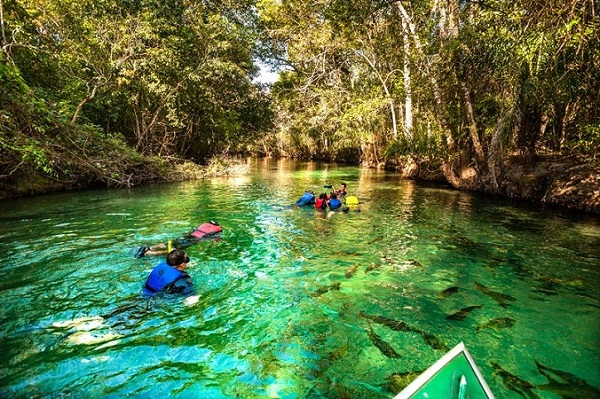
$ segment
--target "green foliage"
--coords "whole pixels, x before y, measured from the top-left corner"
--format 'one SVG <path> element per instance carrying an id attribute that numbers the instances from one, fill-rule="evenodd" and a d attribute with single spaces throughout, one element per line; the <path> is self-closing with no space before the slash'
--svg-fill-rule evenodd
<path id="1" fill-rule="evenodd" d="M 358 149 L 362 160 L 368 163 L 378 163 L 383 150 L 386 157 L 402 154 L 461 158 L 481 163 L 515 152 L 533 154 L 538 151 L 555 151 L 590 154 L 596 143 L 595 128 L 600 120 L 600 67 L 600 24 L 592 3 L 581 0 L 538 2 L 533 0 L 474 2 L 387 2 L 325 0 L 307 2 L 292 0 L 284 2 L 263 1 L 261 10 L 269 37 L 276 43 L 284 43 L 289 67 L 272 91 L 280 113 L 272 140 L 289 154 L 317 155 L 324 147 L 330 159 L 350 148 Z M 403 131 L 408 93 L 412 102 L 413 131 Z M 399 137 L 394 137 L 390 106 L 395 105 Z M 474 157 L 476 145 L 483 155 Z"/>
<path id="2" fill-rule="evenodd" d="M 596 158 L 598 157 L 598 152 L 600 148 L 600 125 L 586 125 L 579 130 L 579 134 L 575 137 L 570 137 L 568 142 L 564 143 L 566 148 L 573 153 L 580 154 Z"/>
<path id="3" fill-rule="evenodd" d="M 48 128 L 48 123 L 51 118 L 44 103 L 34 98 L 31 91 L 25 82 L 17 68 L 11 62 L 1 62 L 0 67 L 0 85 L 4 88 L 0 93 L 0 147 L 2 151 L 0 158 L 0 175 L 5 178 L 13 174 L 19 167 L 50 174 L 54 173 L 52 163 L 43 147 L 42 143 L 32 137 L 29 133 L 38 132 L 42 133 Z"/>
<path id="4" fill-rule="evenodd" d="M 31 175 L 30 182 L 54 181 L 74 187 L 92 184 L 125 185 L 176 177 L 165 172 L 163 162 L 155 156 L 177 159 L 182 157 L 202 161 L 212 155 L 230 151 L 242 151 L 263 131 L 271 127 L 270 96 L 251 81 L 257 71 L 253 61 L 258 53 L 268 48 L 260 39 L 254 0 L 213 2 L 178 0 L 163 2 L 148 0 L 125 2 L 113 0 L 42 0 L 38 1 L 16 0 L 3 3 L 6 46 L 0 56 L 0 143 L 2 150 L 0 157 L 1 183 L 8 187 L 17 180 Z"/>
<path id="5" fill-rule="evenodd" d="M 384 151 L 384 159 L 388 160 L 399 157 L 408 156 L 412 156 L 416 158 L 437 159 L 443 158 L 446 154 L 447 150 L 440 135 L 433 135 L 429 134 L 425 131 L 420 130 L 416 130 L 412 138 L 401 137 L 397 140 L 390 142 L 386 147 Z"/>
<path id="6" fill-rule="evenodd" d="M 15 0 L 3 3 L 5 42 L 0 57 L 0 182 L 6 184 L 31 175 L 31 181 L 58 181 L 75 187 L 90 184 L 129 185 L 171 177 L 160 157 L 207 162 L 214 154 L 248 153 L 360 161 L 374 165 L 398 155 L 463 159 L 480 163 L 516 152 L 556 151 L 595 156 L 598 146 L 600 74 L 600 23 L 591 2 L 577 0 L 540 2 L 532 0 L 472 2 L 446 1 L 388 2 L 325 0 L 255 0 L 207 2 L 199 0 L 135 1 L 99 0 Z M 270 64 L 284 68 L 279 82 L 267 92 L 251 81 L 257 74 L 255 59 L 270 56 Z M 476 146 L 484 156 L 473 156 Z"/>

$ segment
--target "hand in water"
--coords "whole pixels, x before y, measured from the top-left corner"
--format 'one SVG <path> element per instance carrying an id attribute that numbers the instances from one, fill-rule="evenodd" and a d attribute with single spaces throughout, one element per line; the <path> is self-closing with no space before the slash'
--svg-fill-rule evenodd
<path id="1" fill-rule="evenodd" d="M 199 300 L 199 295 L 196 295 L 185 298 L 183 301 L 183 304 L 187 306 L 191 306 L 196 305 Z"/>

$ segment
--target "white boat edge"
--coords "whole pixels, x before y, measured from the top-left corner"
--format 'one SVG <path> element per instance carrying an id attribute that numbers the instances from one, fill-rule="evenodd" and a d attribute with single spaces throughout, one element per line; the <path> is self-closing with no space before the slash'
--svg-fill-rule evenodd
<path id="1" fill-rule="evenodd" d="M 461 342 L 443 356 L 420 375 L 414 380 L 398 394 L 392 399 L 409 399 L 425 384 L 431 379 L 445 366 L 451 361 L 462 353 L 464 353 L 469 364 L 486 394 L 489 399 L 496 399 L 490 389 L 463 342 Z"/>

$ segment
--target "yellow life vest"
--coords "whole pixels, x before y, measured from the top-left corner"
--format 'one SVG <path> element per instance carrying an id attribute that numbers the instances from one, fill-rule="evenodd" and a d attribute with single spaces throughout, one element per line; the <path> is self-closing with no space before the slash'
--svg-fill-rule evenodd
<path id="1" fill-rule="evenodd" d="M 347 196 L 346 199 L 346 205 L 357 205 L 359 204 L 359 200 L 358 197 L 354 196 Z"/>

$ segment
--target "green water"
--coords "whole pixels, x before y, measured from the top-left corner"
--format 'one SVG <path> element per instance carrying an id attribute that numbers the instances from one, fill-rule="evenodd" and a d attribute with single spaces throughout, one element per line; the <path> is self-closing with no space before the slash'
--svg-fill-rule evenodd
<path id="1" fill-rule="evenodd" d="M 424 370 L 458 342 L 464 341 L 497 398 L 600 397 L 600 224 L 598 218 L 526 206 L 399 179 L 395 174 L 342 166 L 288 161 L 252 160 L 249 176 L 117 190 L 91 190 L 0 202 L 0 397 L 343 398 L 393 398 L 392 374 Z M 158 258 L 134 259 L 127 254 L 132 247 L 174 239 L 207 220 L 216 220 L 225 228 L 221 240 L 202 242 L 189 248 L 190 272 L 201 298 L 195 306 L 183 306 L 181 299 L 145 300 L 137 294 Z M 330 214 L 291 206 L 308 186 L 320 192 L 325 182 L 343 183 L 361 200 L 360 212 Z M 393 330 L 376 316 L 405 322 L 412 330 Z M 461 320 L 446 317 L 474 305 L 480 305 Z"/>

